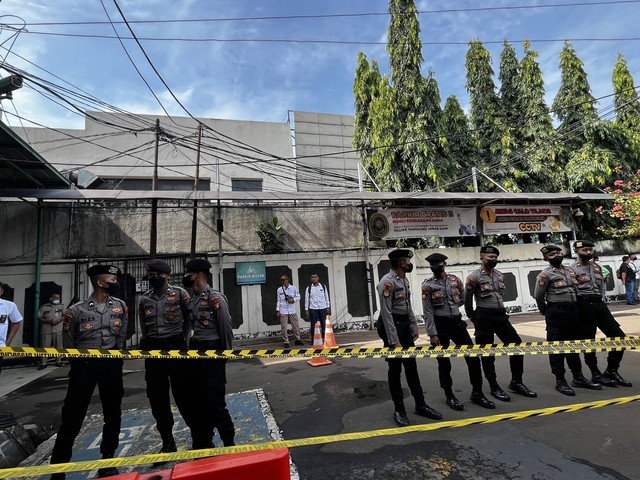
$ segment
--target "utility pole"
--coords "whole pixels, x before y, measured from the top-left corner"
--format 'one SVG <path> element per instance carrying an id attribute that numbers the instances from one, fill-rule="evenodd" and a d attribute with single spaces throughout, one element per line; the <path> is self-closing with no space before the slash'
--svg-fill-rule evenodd
<path id="1" fill-rule="evenodd" d="M 199 182 L 200 152 L 201 152 L 202 125 L 203 124 L 199 123 L 197 131 L 197 145 L 196 166 L 194 184 L 194 192 L 198 192 Z M 197 226 L 197 208 L 198 204 L 197 199 L 194 201 L 192 221 L 191 240 L 191 258 L 196 258 L 196 248 Z"/>
<path id="2" fill-rule="evenodd" d="M 152 198 L 151 225 L 150 248 L 150 259 L 156 258 L 157 244 L 157 212 L 158 202 L 156 198 Z M 152 179 L 152 191 L 157 191 L 158 187 L 158 161 L 159 149 L 160 127 L 159 119 L 156 119 L 155 136 L 156 134 L 154 165 L 154 171 Z"/>

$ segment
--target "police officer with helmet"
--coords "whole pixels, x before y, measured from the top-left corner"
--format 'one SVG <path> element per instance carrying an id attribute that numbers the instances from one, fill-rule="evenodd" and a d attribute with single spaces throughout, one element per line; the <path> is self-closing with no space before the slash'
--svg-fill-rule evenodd
<path id="1" fill-rule="evenodd" d="M 498 262 L 499 250 L 494 246 L 481 246 L 480 251 L 481 268 L 469 274 L 466 283 L 465 311 L 474 324 L 476 344 L 494 344 L 494 334 L 504 343 L 521 343 L 522 340 L 510 322 L 504 304 L 503 296 L 505 289 L 503 273 L 495 269 Z M 512 378 L 508 387 L 510 391 L 528 397 L 537 397 L 536 393 L 531 390 L 522 382 L 523 370 L 523 356 L 519 355 L 509 356 Z M 510 401 L 510 396 L 498 385 L 494 356 L 482 356 L 481 361 L 485 376 L 489 383 L 491 394 L 500 401 Z M 476 302 L 476 310 L 472 309 L 474 297 Z"/>
<path id="2" fill-rule="evenodd" d="M 71 460 L 73 444 L 80 431 L 96 386 L 98 386 L 104 419 L 100 450 L 103 459 L 113 458 L 118 447 L 121 424 L 121 404 L 124 393 L 122 373 L 124 361 L 120 358 L 71 358 L 68 389 L 62 408 L 62 421 L 51 455 L 51 464 L 66 463 Z M 107 265 L 95 265 L 86 270 L 93 287 L 93 293 L 86 299 L 71 306 L 65 313 L 63 321 L 65 347 L 81 349 L 123 349 L 125 345 L 125 337 L 127 324 L 127 307 L 124 301 L 113 296 L 120 290 L 117 277 L 120 273 L 119 267 Z M 98 469 L 98 478 L 117 475 L 119 471 L 114 467 Z M 65 479 L 65 473 L 52 474 L 51 480 Z"/>
<path id="3" fill-rule="evenodd" d="M 562 249 L 555 245 L 547 245 L 540 249 L 544 258 L 550 265 L 537 275 L 534 297 L 540 313 L 545 316 L 547 340 L 552 341 L 573 340 L 580 339 L 580 322 L 577 303 L 577 286 L 576 272 L 570 267 L 564 267 L 562 263 L 564 255 Z M 564 363 L 565 359 L 573 375 L 572 387 L 602 390 L 602 385 L 585 378 L 582 372 L 582 364 L 578 353 L 567 354 L 549 354 L 550 369 L 557 379 L 555 389 L 562 394 L 574 397 L 575 391 L 566 383 Z"/>
<path id="4" fill-rule="evenodd" d="M 411 307 L 410 288 L 406 274 L 414 270 L 411 261 L 413 254 L 410 250 L 401 249 L 390 252 L 388 256 L 391 262 L 391 271 L 380 280 L 377 286 L 380 303 L 380 315 L 376 323 L 378 334 L 382 340 L 385 347 L 400 347 L 407 348 L 415 346 L 414 342 L 419 336 L 416 319 Z M 404 366 L 406 379 L 415 402 L 415 414 L 438 420 L 442 418 L 441 414 L 426 404 L 417 369 L 417 363 L 415 358 L 386 358 L 388 365 L 388 379 L 389 387 L 394 406 L 393 420 L 400 426 L 408 426 L 409 422 L 404 405 L 404 397 L 401 382 L 401 373 Z"/>
<path id="5" fill-rule="evenodd" d="M 224 446 L 234 446 L 235 428 L 225 402 L 226 386 L 226 360 L 222 359 L 190 360 L 189 374 L 192 378 L 191 382 L 195 390 L 192 401 L 192 408 L 196 416 L 192 430 L 193 449 L 213 448 L 214 428 L 217 429 Z M 233 348 L 233 328 L 227 299 L 223 294 L 208 285 L 208 276 L 211 265 L 206 259 L 194 259 L 185 264 L 186 273 L 183 278 L 183 286 L 192 289 L 193 293 L 189 306 L 190 315 L 192 320 L 193 335 L 189 343 L 190 350 L 224 350 Z"/>
<path id="6" fill-rule="evenodd" d="M 142 295 L 139 301 L 138 315 L 141 333 L 140 349 L 149 350 L 187 350 L 186 336 L 191 327 L 188 320 L 190 296 L 185 289 L 167 283 L 172 271 L 170 265 L 159 259 L 154 259 L 147 262 L 148 279 L 151 289 Z M 189 406 L 190 389 L 184 373 L 184 361 L 165 359 L 154 359 L 146 358 L 145 363 L 145 371 L 146 391 L 152 414 L 156 422 L 156 427 L 162 439 L 162 447 L 159 453 L 177 452 L 177 449 L 172 431 L 174 420 L 171 409 L 169 389 L 171 390 L 180 413 L 189 427 L 193 427 L 193 414 Z"/>
<path id="7" fill-rule="evenodd" d="M 464 285 L 461 279 L 454 275 L 445 273 L 447 256 L 440 253 L 434 253 L 425 258 L 430 265 L 433 276 L 422 283 L 422 299 L 424 318 L 431 345 L 447 348 L 452 340 L 457 345 L 472 345 L 473 343 L 467 330 L 467 326 L 460 313 L 459 307 L 464 304 Z M 481 363 L 479 357 L 465 357 L 468 368 L 472 389 L 470 400 L 483 408 L 494 409 L 496 405 L 487 399 L 482 390 L 482 378 Z M 453 383 L 451 375 L 451 362 L 449 358 L 443 358 L 437 357 L 440 386 L 444 391 L 447 405 L 454 410 L 464 410 L 464 405 L 455 396 L 452 389 Z"/>

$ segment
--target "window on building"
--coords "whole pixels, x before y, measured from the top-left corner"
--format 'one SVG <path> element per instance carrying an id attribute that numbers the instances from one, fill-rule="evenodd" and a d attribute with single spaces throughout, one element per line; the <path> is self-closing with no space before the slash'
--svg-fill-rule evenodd
<path id="1" fill-rule="evenodd" d="M 263 179 L 232 179 L 232 191 L 255 191 L 259 192 L 263 191 L 262 186 Z"/>
<path id="2" fill-rule="evenodd" d="M 99 189 L 137 190 L 146 190 L 150 191 L 152 188 L 152 180 L 149 178 L 144 179 L 127 178 L 123 179 L 104 179 L 105 183 Z M 158 181 L 158 190 L 165 191 L 193 191 L 194 187 L 194 179 L 164 179 L 160 178 Z M 198 190 L 203 191 L 210 191 L 210 179 L 200 179 L 199 182 Z"/>

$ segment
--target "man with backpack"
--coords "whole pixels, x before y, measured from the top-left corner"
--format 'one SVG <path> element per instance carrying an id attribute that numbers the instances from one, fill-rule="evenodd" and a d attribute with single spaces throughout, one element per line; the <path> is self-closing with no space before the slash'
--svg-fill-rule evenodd
<path id="1" fill-rule="evenodd" d="M 311 284 L 305 289 L 305 319 L 310 320 L 310 335 L 312 341 L 316 322 L 320 322 L 321 333 L 324 341 L 325 331 L 325 319 L 327 314 L 330 314 L 330 306 L 329 293 L 326 285 L 322 284 L 317 273 L 311 273 Z"/>

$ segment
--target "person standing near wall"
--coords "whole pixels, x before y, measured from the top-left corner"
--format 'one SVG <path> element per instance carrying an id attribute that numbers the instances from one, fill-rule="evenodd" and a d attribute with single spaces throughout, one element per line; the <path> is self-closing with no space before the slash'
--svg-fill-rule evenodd
<path id="1" fill-rule="evenodd" d="M 40 307 L 37 317 L 40 323 L 40 346 L 44 348 L 50 347 L 59 349 L 63 347 L 62 341 L 63 327 L 63 317 L 65 309 L 61 302 L 61 297 L 60 293 L 52 293 L 49 298 L 49 302 Z M 47 367 L 47 357 L 42 356 L 40 360 L 39 370 L 43 369 Z M 56 357 L 56 366 L 61 366 L 61 357 Z"/>
<path id="2" fill-rule="evenodd" d="M 407 348 L 415 346 L 414 342 L 419 336 L 416 318 L 412 310 L 410 286 L 406 274 L 414 270 L 411 261 L 413 251 L 401 249 L 390 252 L 388 256 L 391 262 L 391 270 L 380 281 L 377 286 L 380 304 L 380 315 L 376 323 L 377 333 L 383 341 L 384 347 L 398 348 L 397 347 Z M 401 374 L 404 366 L 406 379 L 415 402 L 415 414 L 437 420 L 442 418 L 441 414 L 426 404 L 418 372 L 416 358 L 386 358 L 388 365 L 388 378 L 389 388 L 394 405 L 393 420 L 400 426 L 408 426 L 409 422 L 404 403 L 404 396 L 401 383 Z"/>
<path id="3" fill-rule="evenodd" d="M 124 395 L 123 378 L 123 360 L 119 358 L 71 358 L 68 389 L 62 408 L 62 422 L 51 455 L 51 464 L 66 463 L 71 460 L 74 441 L 79 433 L 96 386 L 98 387 L 104 420 L 100 450 L 103 459 L 113 458 L 118 447 L 121 424 L 121 403 Z M 72 306 L 65 312 L 63 322 L 65 347 L 83 349 L 124 349 L 128 314 L 126 303 L 113 296 L 118 292 L 119 286 L 117 279 L 120 272 L 119 267 L 108 265 L 95 265 L 87 269 L 94 292 L 87 299 Z M 114 467 L 98 469 L 98 478 L 118 475 L 118 470 Z M 64 472 L 51 475 L 51 480 L 60 480 L 65 478 Z"/>
<path id="4" fill-rule="evenodd" d="M 469 275 L 466 282 L 465 309 L 467 315 L 473 322 L 475 329 L 475 342 L 482 345 L 494 343 L 494 336 L 498 337 L 503 343 L 521 343 L 522 340 L 510 322 L 504 304 L 503 296 L 505 289 L 503 274 L 495 268 L 498 262 L 499 250 L 493 246 L 484 246 L 479 249 L 482 267 Z M 508 387 L 510 391 L 530 398 L 537 397 L 536 393 L 528 388 L 522 381 L 524 357 L 520 355 L 509 356 L 512 378 Z M 510 401 L 510 396 L 498 385 L 494 356 L 482 356 L 481 361 L 485 376 L 489 383 L 492 395 L 500 401 Z M 472 309 L 474 297 L 476 302 L 476 310 Z"/>
<path id="5" fill-rule="evenodd" d="M 281 285 L 277 290 L 276 314 L 280 321 L 281 327 L 281 335 L 285 349 L 290 347 L 287 329 L 290 323 L 292 328 L 292 333 L 295 339 L 295 345 L 304 345 L 300 338 L 299 322 L 296 307 L 296 303 L 300 301 L 300 294 L 297 288 L 289 283 L 289 278 L 285 273 L 280 277 Z"/>
<path id="6" fill-rule="evenodd" d="M 310 326 L 311 340 L 313 340 L 313 334 L 316 322 L 320 322 L 320 327 L 323 340 L 325 335 L 325 321 L 326 315 L 331 314 L 330 307 L 329 293 L 326 285 L 322 284 L 317 273 L 311 274 L 311 284 L 306 288 L 305 295 L 305 318 L 310 321 Z"/>
<path id="7" fill-rule="evenodd" d="M 578 300 L 578 310 L 580 318 L 581 338 L 586 339 L 594 339 L 598 328 L 608 337 L 622 337 L 626 336 L 602 299 L 602 272 L 599 266 L 591 262 L 595 245 L 591 242 L 579 240 L 573 243 L 574 250 L 578 257 L 578 261 L 571 266 L 576 273 Z M 592 381 L 607 386 L 622 386 L 631 387 L 632 383 L 622 378 L 618 371 L 624 352 L 620 351 L 610 351 L 607 357 L 607 369 L 602 373 L 599 369 L 597 363 L 597 357 L 595 352 L 584 352 L 584 359 L 592 374 Z"/>
<path id="8" fill-rule="evenodd" d="M 577 281 L 575 271 L 570 267 L 564 267 L 562 263 L 564 255 L 562 249 L 555 245 L 548 245 L 540 248 L 544 258 L 550 265 L 537 275 L 534 296 L 540 313 L 545 316 L 547 340 L 552 341 L 575 340 L 580 339 L 580 325 L 577 302 Z M 567 354 L 549 354 L 550 369 L 557 379 L 555 389 L 563 395 L 573 396 L 576 392 L 566 383 L 564 363 L 565 359 L 573 375 L 572 387 L 601 390 L 603 385 L 591 381 L 585 378 L 582 372 L 582 365 L 578 352 Z"/>
<path id="9" fill-rule="evenodd" d="M 19 329 L 19 324 L 23 319 L 23 318 L 14 302 L 0 298 L 0 343 L 0 347 L 10 346 Z M 0 283 L 0 297 L 3 295 L 5 288 L 5 284 Z M 2 370 L 2 363 L 3 357 L 0 355 L 0 373 Z"/>
<path id="10" fill-rule="evenodd" d="M 622 282 L 625 288 L 626 300 L 627 305 L 636 305 L 634 294 L 635 296 L 635 271 L 631 265 L 631 257 L 626 255 L 622 257 L 622 264 L 620 268 L 620 273 Z"/>

